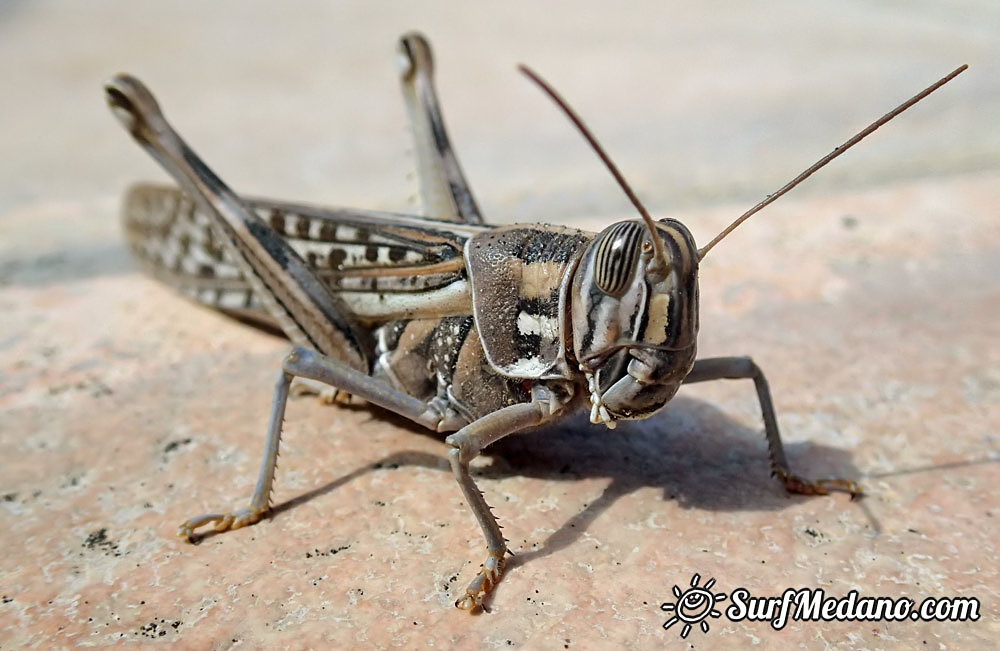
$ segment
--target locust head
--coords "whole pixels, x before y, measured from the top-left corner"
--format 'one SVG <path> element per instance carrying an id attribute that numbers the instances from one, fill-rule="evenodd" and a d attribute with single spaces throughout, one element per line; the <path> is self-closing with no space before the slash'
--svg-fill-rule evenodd
<path id="1" fill-rule="evenodd" d="M 694 361 L 698 323 L 697 249 L 687 228 L 677 220 L 667 219 L 659 221 L 632 220 L 615 223 L 599 234 L 587 248 L 574 275 L 571 310 L 574 356 L 588 384 L 591 406 L 591 420 L 613 427 L 616 420 L 644 418 L 659 410 L 673 397 Z"/>
<path id="2" fill-rule="evenodd" d="M 615 165 L 580 118 L 549 84 L 522 64 L 519 69 L 535 82 L 566 114 L 603 161 L 643 219 L 620 222 L 605 229 L 588 246 L 573 277 L 573 302 L 571 308 L 574 354 L 589 387 L 592 422 L 603 422 L 612 429 L 616 420 L 643 418 L 657 411 L 671 399 L 694 364 L 698 323 L 698 264 L 712 248 L 745 221 L 899 114 L 968 68 L 965 64 L 887 113 L 741 215 L 701 249 L 696 248 L 692 236 L 680 222 L 670 219 L 654 222 Z"/>
<path id="3" fill-rule="evenodd" d="M 625 179 L 581 119 L 548 83 L 522 64 L 519 69 L 535 82 L 566 114 L 597 153 L 642 217 L 613 224 L 600 233 L 585 250 L 573 277 L 571 313 L 574 356 L 587 383 L 591 405 L 591 421 L 613 428 L 617 420 L 645 418 L 659 410 L 673 397 L 694 363 L 698 322 L 698 264 L 701 256 L 688 229 L 677 220 L 666 219 L 654 222 Z"/>

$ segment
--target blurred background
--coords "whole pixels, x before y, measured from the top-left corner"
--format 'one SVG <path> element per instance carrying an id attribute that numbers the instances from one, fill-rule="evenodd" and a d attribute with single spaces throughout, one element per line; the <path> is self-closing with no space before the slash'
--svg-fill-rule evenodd
<path id="1" fill-rule="evenodd" d="M 166 636 L 194 649 L 247 640 L 252 647 L 348 648 L 359 645 L 533 646 L 660 648 L 669 638 L 658 605 L 696 572 L 770 596 L 790 586 L 822 586 L 834 594 L 982 597 L 980 623 L 814 623 L 775 634 L 761 621 L 712 625 L 711 643 L 844 648 L 929 645 L 995 647 L 1000 407 L 1000 128 L 1000 4 L 993 0 L 666 2 L 351 3 L 51 1 L 0 0 L 0 459 L 0 548 L 13 550 L 1 563 L 0 644 L 54 647 Z M 733 235 L 702 267 L 701 355 L 751 354 L 768 373 L 793 467 L 805 475 L 858 477 L 871 498 L 788 498 L 768 476 L 759 409 L 748 381 L 686 386 L 660 417 L 624 425 L 612 435 L 579 421 L 515 439 L 522 451 L 491 456 L 483 488 L 497 502 L 521 562 L 499 588 L 494 617 L 458 618 L 451 604 L 481 558 L 480 536 L 448 472 L 442 443 L 367 409 L 319 408 L 312 399 L 292 401 L 275 498 L 282 514 L 194 548 L 173 538 L 176 524 L 196 512 L 223 507 L 250 492 L 273 380 L 287 343 L 196 307 L 138 272 L 118 229 L 119 197 L 130 182 L 169 179 L 109 114 L 102 81 L 125 70 L 147 82 L 176 129 L 237 192 L 302 202 L 408 212 L 418 211 L 410 138 L 397 80 L 396 39 L 414 28 L 428 35 L 436 56 L 437 84 L 451 138 L 488 221 L 545 221 L 595 230 L 635 213 L 611 177 L 565 117 L 515 69 L 523 61 L 548 78 L 584 117 L 654 215 L 681 217 L 703 244 L 736 216 L 885 112 L 965 62 L 970 70 L 855 148 Z M 396 452 L 425 460 L 424 465 L 384 460 Z"/>
<path id="2" fill-rule="evenodd" d="M 435 50 L 438 86 L 455 147 L 487 217 L 494 221 L 545 220 L 571 223 L 580 217 L 628 212 L 627 202 L 573 129 L 542 94 L 515 71 L 516 63 L 527 62 L 550 80 L 583 115 L 645 201 L 659 214 L 722 203 L 752 204 L 876 117 L 963 62 L 972 66 L 962 77 L 796 191 L 805 193 L 982 170 L 1000 165 L 1000 5 L 986 0 L 950 2 L 727 3 L 640 2 L 614 8 L 600 2 L 512 3 L 471 7 L 439 2 L 377 6 L 366 3 L 181 2 L 146 4 L 107 0 L 84 3 L 4 0 L 0 13 L 0 215 L 17 214 L 29 206 L 105 202 L 133 180 L 166 178 L 125 135 L 104 106 L 100 83 L 115 72 L 130 71 L 149 84 L 179 131 L 233 187 L 243 192 L 328 204 L 399 210 L 414 210 L 411 148 L 396 76 L 394 49 L 399 34 L 415 28 L 427 34 Z"/>

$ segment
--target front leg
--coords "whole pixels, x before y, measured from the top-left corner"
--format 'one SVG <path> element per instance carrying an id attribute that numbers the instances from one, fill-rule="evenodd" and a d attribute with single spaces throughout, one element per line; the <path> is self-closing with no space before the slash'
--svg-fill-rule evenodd
<path id="1" fill-rule="evenodd" d="M 480 572 L 469 585 L 465 595 L 457 600 L 455 606 L 471 612 L 482 607 L 483 599 L 497 584 L 503 575 L 507 546 L 496 518 L 469 472 L 469 464 L 485 447 L 511 433 L 541 424 L 553 416 L 549 402 L 538 401 L 508 406 L 474 421 L 446 439 L 446 443 L 454 448 L 448 453 L 453 472 L 469 505 L 481 526 L 487 545 L 487 556 Z"/>
<path id="2" fill-rule="evenodd" d="M 720 379 L 753 379 L 756 388 L 763 418 L 770 456 L 772 476 L 776 477 L 789 492 L 804 494 L 826 494 L 832 489 L 848 492 L 852 499 L 862 495 L 862 491 L 855 481 L 835 478 L 815 480 L 802 479 L 792 472 L 786 458 L 768 385 L 762 371 L 750 357 L 723 357 L 697 360 L 684 381 L 685 384 Z"/>

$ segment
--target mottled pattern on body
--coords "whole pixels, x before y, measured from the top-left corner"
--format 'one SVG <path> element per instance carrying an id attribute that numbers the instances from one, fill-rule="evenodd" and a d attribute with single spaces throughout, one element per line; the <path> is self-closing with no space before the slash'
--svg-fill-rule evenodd
<path id="1" fill-rule="evenodd" d="M 530 383 L 505 377 L 491 367 L 485 355 L 472 315 L 430 319 L 390 322 L 377 330 L 377 360 L 372 374 L 414 397 L 436 405 L 446 416 L 450 410 L 450 420 L 454 425 L 442 429 L 450 430 L 509 405 L 531 401 Z"/>
<path id="2" fill-rule="evenodd" d="M 472 238 L 466 246 L 466 257 L 472 284 L 474 310 L 485 352 L 493 367 L 513 378 L 571 377 L 565 362 L 566 345 L 564 323 L 569 279 L 583 249 L 593 238 L 592 234 L 564 227 L 536 225 L 513 225 L 499 228 Z"/>
<path id="3" fill-rule="evenodd" d="M 352 309 L 352 313 L 376 327 L 371 373 L 412 396 L 452 412 L 451 430 L 507 405 L 530 401 L 530 387 L 520 380 L 506 377 L 490 365 L 474 321 L 463 248 L 470 236 L 489 236 L 493 227 L 447 224 L 445 229 L 433 227 L 433 220 L 413 220 L 416 226 L 403 225 L 409 218 L 381 213 L 394 221 L 392 225 L 376 227 L 363 220 L 365 211 L 338 211 L 254 199 L 246 201 Z M 252 322 L 279 329 L 226 249 L 218 244 L 211 220 L 179 189 L 138 184 L 127 196 L 122 217 L 130 247 L 149 272 L 196 301 Z M 513 257 L 520 252 L 510 248 L 502 253 L 507 269 L 518 267 L 518 288 L 526 297 L 519 305 L 522 356 L 539 350 L 539 343 L 553 344 L 558 327 L 559 283 L 574 252 L 586 241 L 586 234 L 568 229 L 547 245 L 544 231 L 536 230 L 536 236 L 520 253 L 532 256 L 533 265 Z M 438 298 L 435 318 L 391 319 L 409 297 L 427 313 Z M 450 291 L 457 299 L 445 301 Z"/>
<path id="4" fill-rule="evenodd" d="M 374 211 L 342 210 L 251 199 L 244 202 L 296 251 L 322 282 L 335 291 L 358 320 L 372 327 L 393 318 L 472 313 L 462 248 L 469 238 L 492 227 L 450 223 Z M 123 211 L 123 224 L 130 247 L 147 269 L 156 277 L 201 303 L 256 322 L 275 326 L 272 315 L 266 310 L 212 227 L 212 221 L 179 189 L 141 184 L 129 189 Z"/>

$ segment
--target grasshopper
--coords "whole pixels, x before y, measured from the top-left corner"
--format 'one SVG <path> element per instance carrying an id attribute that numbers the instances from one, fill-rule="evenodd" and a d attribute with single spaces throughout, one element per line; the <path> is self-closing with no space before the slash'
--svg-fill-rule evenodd
<path id="1" fill-rule="evenodd" d="M 846 479 L 808 480 L 793 474 L 785 457 L 768 385 L 760 368 L 748 357 L 696 359 L 699 263 L 732 229 L 880 126 L 961 72 L 964 66 L 884 116 L 743 215 L 704 247 L 698 248 L 689 230 L 676 219 L 653 220 L 585 125 L 553 89 L 527 68 L 520 68 L 556 101 L 595 149 L 637 209 L 641 218 L 618 222 L 597 233 L 537 224 L 486 225 L 448 139 L 435 90 L 430 46 L 420 34 L 409 33 L 399 43 L 402 89 L 414 137 L 425 217 L 348 209 L 331 209 L 237 196 L 169 126 L 151 92 L 136 78 L 120 74 L 105 86 L 107 102 L 128 131 L 176 180 L 181 188 L 140 185 L 129 190 L 123 208 L 124 227 L 132 250 L 154 275 L 202 303 L 280 329 L 294 345 L 278 372 L 259 477 L 248 507 L 193 517 L 182 524 L 177 535 L 190 540 L 207 524 L 219 532 L 257 523 L 269 511 L 285 408 L 293 378 L 320 383 L 388 409 L 434 431 L 446 433 L 450 467 L 486 539 L 487 559 L 455 606 L 476 611 L 502 577 L 508 547 L 497 521 L 470 473 L 470 462 L 494 441 L 589 407 L 592 422 L 614 428 L 616 421 L 649 417 L 665 406 L 681 385 L 720 379 L 752 379 L 761 408 L 772 473 L 791 493 L 824 494 L 832 489 L 860 495 L 859 486 Z"/>

